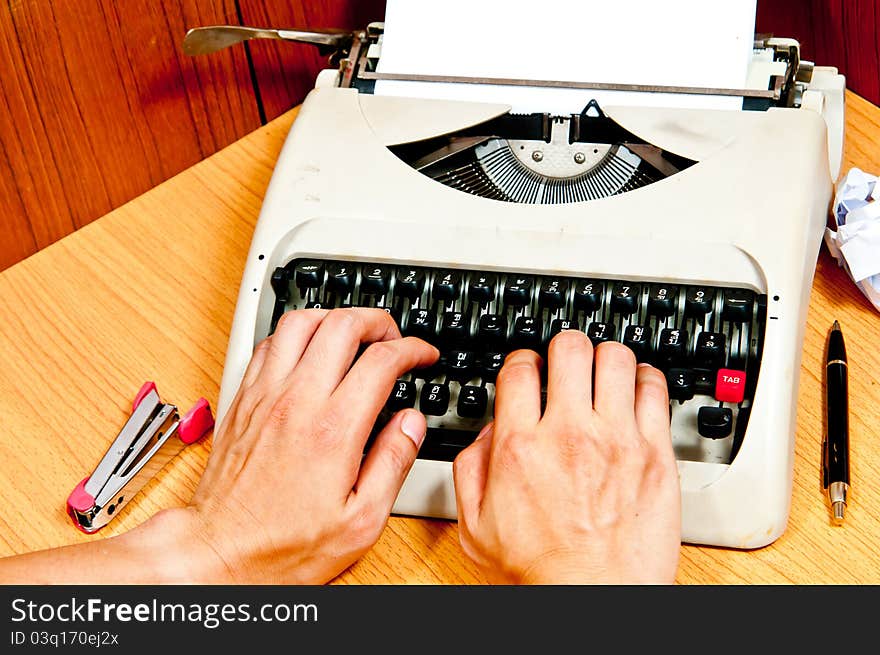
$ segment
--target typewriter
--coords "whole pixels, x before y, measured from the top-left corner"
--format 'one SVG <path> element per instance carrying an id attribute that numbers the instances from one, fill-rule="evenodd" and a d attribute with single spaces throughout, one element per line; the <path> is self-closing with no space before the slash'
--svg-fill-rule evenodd
<path id="1" fill-rule="evenodd" d="M 394 506 L 395 514 L 456 518 L 451 462 L 493 415 L 494 381 L 507 353 L 516 348 L 543 349 L 560 330 L 582 330 L 595 344 L 617 339 L 666 374 L 671 401 L 671 427 L 682 492 L 682 540 L 743 549 L 764 546 L 784 533 L 791 497 L 798 374 L 811 281 L 843 144 L 843 76 L 800 59 L 796 40 L 757 37 L 741 111 L 600 106 L 592 101 L 576 115 L 514 114 L 504 105 L 394 97 L 375 94 L 384 25 L 378 22 L 359 32 L 286 32 L 280 37 L 312 43 L 330 55 L 331 67 L 321 72 L 286 140 L 263 205 L 244 272 L 229 343 L 218 408 L 221 419 L 230 404 L 257 343 L 271 333 L 283 312 L 313 307 L 376 306 L 391 313 L 403 333 L 436 343 L 443 356 L 435 368 L 413 371 L 396 382 L 381 420 L 403 407 L 416 407 L 428 417 L 428 436 Z M 244 28 L 201 28 L 188 33 L 184 48 L 194 55 L 272 32 Z M 465 80 L 493 85 L 499 80 Z"/>

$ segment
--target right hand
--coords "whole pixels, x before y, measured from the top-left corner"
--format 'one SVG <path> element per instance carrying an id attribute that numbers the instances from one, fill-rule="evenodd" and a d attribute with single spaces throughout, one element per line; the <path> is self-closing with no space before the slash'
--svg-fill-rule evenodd
<path id="1" fill-rule="evenodd" d="M 509 355 L 497 379 L 494 423 L 487 426 L 472 445 L 460 453 L 454 464 L 460 536 L 465 551 L 493 581 L 520 584 L 620 584 L 673 583 L 680 550 L 680 488 L 670 434 L 669 401 L 665 378 L 656 368 L 637 364 L 633 353 L 620 343 L 602 343 L 595 351 L 595 390 L 592 383 L 593 346 L 581 332 L 565 331 L 556 336 L 549 345 L 546 412 L 541 413 L 541 358 L 532 351 L 520 350 Z"/>

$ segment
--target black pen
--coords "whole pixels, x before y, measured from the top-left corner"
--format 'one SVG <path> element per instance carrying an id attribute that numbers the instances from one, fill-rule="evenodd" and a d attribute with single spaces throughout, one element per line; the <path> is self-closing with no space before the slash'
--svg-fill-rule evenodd
<path id="1" fill-rule="evenodd" d="M 843 522 L 847 499 L 847 494 L 850 486 L 849 463 L 848 386 L 846 349 L 839 323 L 835 320 L 829 336 L 826 370 L 826 431 L 824 447 L 824 486 L 827 490 L 832 507 L 833 518 L 838 522 Z"/>

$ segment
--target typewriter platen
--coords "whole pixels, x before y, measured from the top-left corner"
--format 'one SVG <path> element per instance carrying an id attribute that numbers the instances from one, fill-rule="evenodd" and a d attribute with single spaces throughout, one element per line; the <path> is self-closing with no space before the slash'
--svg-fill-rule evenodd
<path id="1" fill-rule="evenodd" d="M 451 518 L 456 514 L 450 462 L 491 416 L 494 378 L 506 352 L 521 346 L 542 350 L 556 330 L 580 329 L 595 343 L 618 339 L 666 373 L 672 400 L 672 429 L 682 488 L 682 538 L 689 542 L 744 548 L 766 546 L 785 531 L 791 494 L 798 371 L 809 292 L 834 177 L 838 174 L 843 138 L 843 78 L 834 70 L 801 62 L 796 41 L 762 38 L 757 44 L 741 112 L 587 106 L 575 116 L 513 115 L 506 106 L 373 95 L 383 25 L 374 23 L 364 32 L 296 34 L 332 52 L 333 67 L 321 73 L 286 141 L 263 205 L 240 290 L 221 389 L 219 415 L 225 414 L 257 342 L 272 332 L 281 312 L 313 306 L 372 306 L 389 310 L 404 332 L 432 340 L 444 354 L 438 366 L 403 377 L 392 393 L 386 412 L 413 405 L 428 415 L 429 435 L 394 507 L 396 513 Z M 187 37 L 192 52 L 202 38 L 196 30 Z"/>

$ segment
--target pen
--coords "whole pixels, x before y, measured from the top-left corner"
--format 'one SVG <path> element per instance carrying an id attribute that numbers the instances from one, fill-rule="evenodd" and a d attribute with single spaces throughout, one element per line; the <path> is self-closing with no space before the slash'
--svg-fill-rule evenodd
<path id="1" fill-rule="evenodd" d="M 847 494 L 850 486 L 849 469 L 848 398 L 847 360 L 844 340 L 839 323 L 835 320 L 829 336 L 826 370 L 826 431 L 824 447 L 824 486 L 828 493 L 832 508 L 832 515 L 836 522 L 843 522 L 847 499 Z"/>

